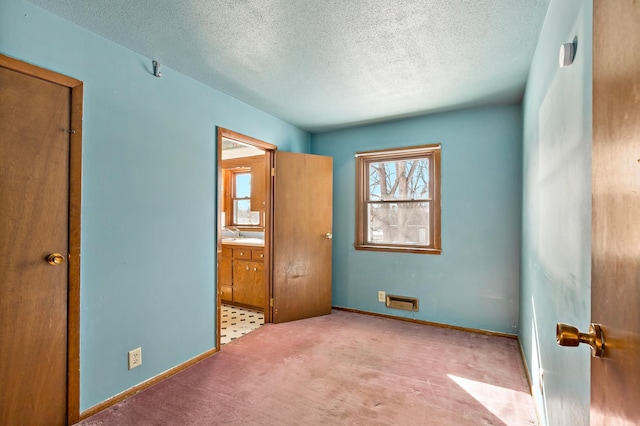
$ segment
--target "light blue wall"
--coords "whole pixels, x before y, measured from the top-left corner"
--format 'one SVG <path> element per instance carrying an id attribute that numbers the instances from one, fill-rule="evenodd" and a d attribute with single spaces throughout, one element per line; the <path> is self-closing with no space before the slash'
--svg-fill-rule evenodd
<path id="1" fill-rule="evenodd" d="M 454 325 L 517 334 L 518 321 L 521 196 L 522 112 L 519 105 L 469 109 L 312 135 L 311 153 L 332 156 L 334 163 L 333 302 L 338 306 Z M 353 246 L 355 235 L 355 152 L 388 148 L 438 143 L 442 143 L 442 255 L 433 255 L 364 251 L 356 251 Z M 377 299 L 378 289 L 393 294 L 419 297 L 420 310 L 415 313 L 385 308 Z"/>
<path id="2" fill-rule="evenodd" d="M 588 328 L 590 315 L 591 152 L 591 124 L 592 0 L 553 0 L 543 27 L 529 76 L 524 104 L 522 274 L 521 279 L 521 341 L 532 376 L 534 393 L 543 418 L 550 425 L 585 425 L 589 423 L 590 355 L 588 348 L 559 348 L 555 341 L 555 326 L 558 321 L 573 324 L 584 330 Z M 559 46 L 575 38 L 579 39 L 575 64 L 566 68 L 558 67 Z M 543 373 L 543 393 L 540 387 L 540 369 Z"/>
<path id="3" fill-rule="evenodd" d="M 309 134 L 165 67 L 161 80 L 150 75 L 151 59 L 139 55 L 48 13 L 22 0 L 0 0 L 0 53 L 74 77 L 84 82 L 84 126 L 81 291 L 81 406 L 83 410 L 208 350 L 215 346 L 215 270 L 216 126 L 221 126 L 270 142 L 287 151 L 308 152 Z M 143 366 L 127 371 L 127 351 L 139 346 L 143 348 Z"/>

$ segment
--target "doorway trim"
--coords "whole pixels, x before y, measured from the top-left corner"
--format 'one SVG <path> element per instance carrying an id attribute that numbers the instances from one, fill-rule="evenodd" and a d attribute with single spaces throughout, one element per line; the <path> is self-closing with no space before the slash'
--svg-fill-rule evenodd
<path id="1" fill-rule="evenodd" d="M 69 167 L 68 246 L 68 269 L 67 342 L 67 424 L 73 424 L 79 422 L 80 412 L 80 265 L 81 221 L 81 188 L 82 166 L 82 124 L 83 102 L 83 82 L 79 80 L 0 54 L 0 66 L 22 74 L 50 82 L 70 89 L 70 126 Z"/>
<path id="2" fill-rule="evenodd" d="M 277 146 L 225 128 L 217 126 L 217 155 L 216 159 L 217 175 L 217 230 L 216 234 L 217 238 L 216 247 L 217 251 L 216 262 L 216 350 L 220 351 L 221 311 L 221 297 L 218 280 L 218 273 L 220 265 L 221 243 L 221 221 L 220 208 L 223 204 L 224 192 L 222 186 L 222 151 L 223 139 L 227 139 L 264 150 L 267 164 L 265 172 L 268 177 L 265 187 L 265 214 L 264 233 L 265 237 L 264 250 L 264 258 L 265 270 L 269 270 L 265 275 L 266 294 L 264 312 L 264 323 L 271 322 L 272 314 L 270 304 L 272 288 L 271 243 L 273 224 L 273 211 L 272 197 L 273 189 L 271 173 L 274 159 L 273 153 L 277 150 Z"/>

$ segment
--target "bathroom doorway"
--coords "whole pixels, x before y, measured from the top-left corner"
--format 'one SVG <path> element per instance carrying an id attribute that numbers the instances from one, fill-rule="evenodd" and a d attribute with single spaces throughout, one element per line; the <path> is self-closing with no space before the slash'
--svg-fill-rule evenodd
<path id="1" fill-rule="evenodd" d="M 277 151 L 276 146 L 218 127 L 218 228 L 217 239 L 218 257 L 217 348 L 220 348 L 222 304 L 263 312 L 265 323 L 279 323 L 330 314 L 332 295 L 332 158 L 311 154 Z M 260 150 L 245 157 L 226 158 L 230 155 L 222 151 L 251 147 Z"/>
<path id="2" fill-rule="evenodd" d="M 271 168 L 272 156 L 275 146 L 223 128 L 218 128 L 218 154 L 217 159 L 218 185 L 217 268 L 217 348 L 258 328 L 271 320 L 270 303 L 271 280 L 270 247 L 272 223 L 271 206 Z"/>

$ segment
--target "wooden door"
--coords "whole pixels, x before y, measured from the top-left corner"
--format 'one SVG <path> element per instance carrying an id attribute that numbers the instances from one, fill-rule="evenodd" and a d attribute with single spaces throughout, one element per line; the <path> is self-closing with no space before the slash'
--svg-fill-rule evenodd
<path id="1" fill-rule="evenodd" d="M 332 225 L 332 158 L 322 156 L 275 151 L 275 159 L 273 236 L 273 321 L 278 323 L 323 315 L 331 313 L 331 299 L 332 243 L 331 239 Z"/>
<path id="2" fill-rule="evenodd" d="M 592 288 L 592 322 L 602 324 L 605 338 L 605 358 L 592 358 L 591 369 L 591 425 L 640 425 L 640 153 L 640 49 L 640 3 L 633 0 L 614 0 L 610 1 L 594 1 L 593 92 L 593 155 Z"/>
<path id="3" fill-rule="evenodd" d="M 70 139 L 73 91 L 67 86 L 79 85 L 77 81 L 0 56 L 0 197 L 2 209 L 0 218 L 0 346 L 0 424 L 62 425 L 77 420 L 77 370 L 69 371 L 68 366 L 79 368 L 77 354 L 67 354 L 77 350 L 77 287 L 69 294 L 69 274 L 75 276 L 79 266 L 75 255 L 72 266 L 68 262 L 72 251 L 79 248 L 79 233 L 70 237 L 69 228 L 70 160 L 71 156 Z M 69 311 L 75 322 L 68 332 Z M 51 78 L 70 84 L 58 84 L 47 80 Z M 47 259 L 52 253 L 60 253 L 55 258 Z M 72 395 L 68 401 L 67 382 Z"/>

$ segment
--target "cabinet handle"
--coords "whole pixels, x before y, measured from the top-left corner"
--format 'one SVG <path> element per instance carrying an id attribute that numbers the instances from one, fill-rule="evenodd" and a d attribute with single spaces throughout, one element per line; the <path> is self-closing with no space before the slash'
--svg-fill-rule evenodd
<path id="1" fill-rule="evenodd" d="M 261 253 L 260 256 L 262 259 L 264 256 L 264 254 Z"/>
<path id="2" fill-rule="evenodd" d="M 250 268 L 247 266 L 246 269 L 248 272 Z"/>
<path id="3" fill-rule="evenodd" d="M 244 256 L 244 252 L 240 252 L 240 256 Z"/>
<path id="4" fill-rule="evenodd" d="M 255 271 L 257 271 L 257 268 L 252 269 Z"/>

